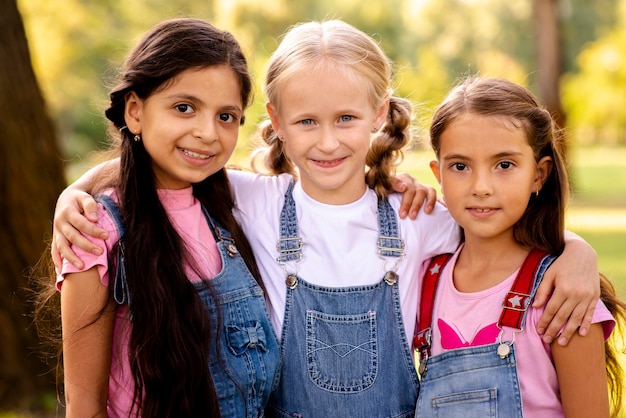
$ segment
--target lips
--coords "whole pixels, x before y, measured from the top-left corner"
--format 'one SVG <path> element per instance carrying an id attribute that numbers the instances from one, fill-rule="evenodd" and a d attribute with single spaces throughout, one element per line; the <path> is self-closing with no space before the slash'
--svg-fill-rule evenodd
<path id="1" fill-rule="evenodd" d="M 500 209 L 494 208 L 472 207 L 467 208 L 467 210 L 475 216 L 480 217 L 486 217 L 491 215 L 497 212 Z"/>
<path id="2" fill-rule="evenodd" d="M 343 157 L 341 158 L 330 160 L 321 160 L 311 159 L 314 163 L 320 166 L 327 167 L 333 167 L 339 165 L 347 158 Z"/>

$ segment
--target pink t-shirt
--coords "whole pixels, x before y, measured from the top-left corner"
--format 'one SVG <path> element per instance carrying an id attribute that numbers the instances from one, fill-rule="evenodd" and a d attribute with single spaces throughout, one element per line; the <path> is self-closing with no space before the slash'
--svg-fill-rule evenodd
<path id="1" fill-rule="evenodd" d="M 502 309 L 502 302 L 517 275 L 517 271 L 496 286 L 479 292 L 463 293 L 456 290 L 453 282 L 452 273 L 462 245 L 449 261 L 441 274 L 433 316 L 432 355 L 437 355 L 446 351 L 466 347 L 496 343 L 499 331 L 496 325 Z M 515 336 L 515 348 L 518 375 L 522 397 L 524 416 L 563 417 L 563 412 L 560 400 L 558 380 L 552 361 L 550 346 L 543 343 L 535 328 L 544 309 L 530 308 L 527 313 L 524 330 Z M 608 338 L 615 325 L 615 321 L 603 303 L 599 300 L 591 323 L 602 323 L 605 337 Z M 511 340 L 513 329 L 506 327 L 503 340 Z"/>
<path id="2" fill-rule="evenodd" d="M 184 266 L 188 276 L 192 282 L 212 277 L 221 271 L 221 259 L 215 241 L 202 211 L 200 203 L 193 196 L 191 187 L 179 190 L 159 189 L 158 195 L 171 221 L 196 262 L 199 273 L 188 265 Z M 127 349 L 130 330 L 127 305 L 117 307 L 112 346 L 112 361 L 109 382 L 108 417 L 127 417 L 131 407 L 134 388 L 129 366 Z M 105 241 L 85 235 L 84 236 L 106 250 L 99 256 L 86 252 L 75 246 L 73 250 L 84 261 L 84 268 L 80 271 L 65 259 L 60 273 L 57 277 L 57 288 L 62 291 L 62 282 L 68 274 L 84 271 L 96 266 L 104 285 L 109 286 L 108 255 L 119 238 L 112 219 L 99 203 L 98 212 L 99 220 L 96 224 L 109 232 L 109 238 Z M 117 202 L 116 196 L 109 190 L 107 193 Z"/>

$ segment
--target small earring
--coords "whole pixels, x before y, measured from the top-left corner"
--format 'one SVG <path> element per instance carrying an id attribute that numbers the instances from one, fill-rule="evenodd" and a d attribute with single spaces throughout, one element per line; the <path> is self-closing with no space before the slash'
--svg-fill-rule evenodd
<path id="1" fill-rule="evenodd" d="M 141 134 L 139 133 L 135 133 L 134 140 L 136 142 L 140 142 L 141 140 Z"/>
<path id="2" fill-rule="evenodd" d="M 539 189 L 537 189 L 535 193 L 536 198 L 540 197 L 539 196 Z"/>

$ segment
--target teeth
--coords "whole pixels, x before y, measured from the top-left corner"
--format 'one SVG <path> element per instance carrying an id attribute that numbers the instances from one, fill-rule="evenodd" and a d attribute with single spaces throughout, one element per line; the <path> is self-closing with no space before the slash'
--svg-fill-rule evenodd
<path id="1" fill-rule="evenodd" d="M 182 149 L 182 152 L 187 155 L 193 158 L 202 159 L 207 159 L 211 157 L 208 155 L 196 153 L 185 149 Z"/>

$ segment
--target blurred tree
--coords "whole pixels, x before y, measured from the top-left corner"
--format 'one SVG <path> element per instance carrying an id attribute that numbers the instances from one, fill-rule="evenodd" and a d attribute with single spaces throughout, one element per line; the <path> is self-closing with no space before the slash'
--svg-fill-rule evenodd
<path id="1" fill-rule="evenodd" d="M 566 74 L 563 80 L 563 102 L 569 113 L 571 122 L 570 126 L 577 142 L 584 144 L 594 143 L 617 144 L 626 145 L 626 0 L 621 0 L 617 10 L 615 26 L 594 42 L 587 44 L 578 56 L 577 65 L 580 70 L 576 73 Z"/>
<path id="2" fill-rule="evenodd" d="M 54 392 L 54 378 L 47 374 L 49 368 L 42 363 L 34 351 L 38 346 L 36 331 L 30 324 L 31 307 L 27 302 L 25 290 L 27 283 L 25 276 L 28 267 L 35 264 L 45 249 L 44 234 L 50 230 L 50 221 L 56 198 L 64 186 L 64 178 L 52 124 L 46 112 L 44 101 L 31 65 L 28 46 L 21 18 L 15 0 L 0 0 L 0 98 L 0 127 L 2 171 L 0 178 L 0 249 L 0 342 L 0 409 L 22 407 L 46 392 Z"/>
<path id="3" fill-rule="evenodd" d="M 561 63 L 561 48 L 560 29 L 559 0 L 533 0 L 533 6 L 535 25 L 535 46 L 537 53 L 536 77 L 539 89 L 538 94 L 543 103 L 553 116 L 560 127 L 564 127 L 566 122 L 566 115 L 561 104 L 559 84 L 563 69 Z"/>

